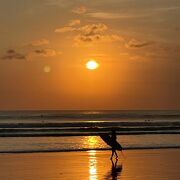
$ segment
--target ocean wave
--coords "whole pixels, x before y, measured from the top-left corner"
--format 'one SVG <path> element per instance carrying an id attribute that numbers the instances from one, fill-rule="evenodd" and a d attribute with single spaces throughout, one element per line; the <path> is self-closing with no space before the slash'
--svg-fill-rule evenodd
<path id="1" fill-rule="evenodd" d="M 114 127 L 112 126 L 116 127 L 123 126 L 121 127 L 128 126 L 126 127 L 133 126 L 171 126 L 180 126 L 180 121 L 167 121 L 163 122 L 151 121 L 131 121 L 127 122 L 119 121 L 102 121 L 98 122 L 94 121 L 93 122 L 89 121 L 90 122 L 83 121 L 85 122 L 58 122 L 54 123 L 46 122 L 26 123 L 27 122 L 21 123 L 17 123 L 19 122 L 14 123 L 10 123 L 0 122 L 0 128 L 23 128 L 47 127 L 51 128 L 56 127 Z"/>
<path id="2" fill-rule="evenodd" d="M 37 119 L 60 119 L 58 120 L 65 119 L 75 119 L 73 120 L 80 119 L 101 119 L 105 118 L 110 119 L 123 119 L 132 118 L 130 119 L 139 118 L 153 119 L 156 118 L 164 119 L 175 118 L 180 118 L 180 111 L 176 110 L 172 111 L 124 111 L 116 110 L 96 111 L 84 111 L 78 110 L 80 111 L 0 111 L 0 119 L 32 119 L 30 120 Z"/>
<path id="3" fill-rule="evenodd" d="M 173 133 L 171 134 L 176 134 L 180 133 L 180 121 L 169 122 L 141 122 L 133 121 L 135 122 L 129 121 L 131 122 L 86 122 L 64 123 L 0 123 L 0 137 L 13 137 L 26 136 L 28 137 L 33 136 L 31 137 L 40 136 L 68 136 L 91 135 L 96 135 L 100 133 L 109 132 L 113 129 L 115 128 L 117 132 L 117 134 L 148 134 L 157 134 L 161 133 L 164 134 L 168 134 Z"/>
<path id="4" fill-rule="evenodd" d="M 0 153 L 22 153 L 45 152 L 53 152 L 76 151 L 99 150 L 107 150 L 111 148 L 100 138 L 99 134 L 95 136 L 88 136 L 84 135 L 78 136 L 73 136 L 47 137 L 9 137 L 3 138 L 5 137 L 0 137 Z M 124 150 L 131 149 L 145 149 L 168 148 L 180 148 L 180 134 L 144 134 L 142 135 L 123 135 L 117 136 L 117 140 L 122 146 Z"/>

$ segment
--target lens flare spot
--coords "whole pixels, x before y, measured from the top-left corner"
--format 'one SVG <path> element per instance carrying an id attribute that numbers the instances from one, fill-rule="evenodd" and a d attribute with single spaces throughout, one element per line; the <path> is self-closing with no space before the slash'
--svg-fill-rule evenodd
<path id="1" fill-rule="evenodd" d="M 45 68 L 43 69 L 45 73 L 50 73 L 51 71 L 51 67 L 47 65 L 43 67 Z"/>

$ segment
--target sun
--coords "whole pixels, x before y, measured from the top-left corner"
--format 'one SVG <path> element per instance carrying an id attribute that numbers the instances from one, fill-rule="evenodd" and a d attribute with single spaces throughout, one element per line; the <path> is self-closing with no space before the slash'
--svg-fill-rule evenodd
<path id="1" fill-rule="evenodd" d="M 86 68 L 90 70 L 94 70 L 98 68 L 99 66 L 99 64 L 94 60 L 89 60 L 86 64 Z"/>

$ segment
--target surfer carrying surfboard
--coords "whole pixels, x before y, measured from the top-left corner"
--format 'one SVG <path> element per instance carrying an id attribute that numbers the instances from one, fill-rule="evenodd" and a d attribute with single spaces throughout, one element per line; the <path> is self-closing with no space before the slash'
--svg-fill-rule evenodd
<path id="1" fill-rule="evenodd" d="M 112 146 L 112 150 L 111 161 L 115 153 L 116 156 L 116 159 L 118 159 L 118 156 L 116 151 L 117 147 L 116 148 L 117 143 L 116 138 L 117 140 L 116 132 L 113 128 L 112 131 L 111 136 Z"/>
<path id="2" fill-rule="evenodd" d="M 117 156 L 116 150 L 118 150 L 122 152 L 122 148 L 123 149 L 120 143 L 118 143 L 116 139 L 117 139 L 116 132 L 114 128 L 113 128 L 111 132 L 112 133 L 106 133 L 100 134 L 100 136 L 105 143 L 110 146 L 112 150 L 112 154 L 110 159 L 112 160 L 112 159 L 115 153 L 116 156 L 116 159 L 118 159 L 118 154 Z M 123 156 L 123 153 L 122 154 Z"/>

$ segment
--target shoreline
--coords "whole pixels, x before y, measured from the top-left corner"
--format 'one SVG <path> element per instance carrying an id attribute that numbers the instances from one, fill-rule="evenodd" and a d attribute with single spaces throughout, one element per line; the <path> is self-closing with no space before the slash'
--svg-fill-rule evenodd
<path id="1" fill-rule="evenodd" d="M 96 133 L 91 133 L 87 132 L 89 133 L 74 133 L 76 134 L 71 133 L 67 133 L 57 134 L 58 133 L 52 134 L 54 133 L 50 134 L 51 133 L 45 134 L 21 134 L 23 133 L 17 134 L 19 133 L 13 134 L 15 133 L 11 134 L 10 133 L 8 134 L 0 134 L 0 137 L 5 137 L 3 138 L 10 137 L 69 137 L 73 136 L 71 137 L 80 136 L 98 136 L 102 134 L 106 133 L 108 132 Z M 141 135 L 169 135 L 173 134 L 172 135 L 176 134 L 179 135 L 180 133 L 179 129 L 178 131 L 156 131 L 158 132 L 153 131 L 139 132 L 141 131 L 137 132 L 117 132 L 117 135 L 138 135 L 136 136 Z"/>
<path id="2" fill-rule="evenodd" d="M 30 154 L 33 153 L 31 154 L 39 153 L 37 154 L 42 153 L 61 153 L 65 152 L 63 153 L 70 152 L 68 153 L 75 152 L 79 152 L 96 151 L 111 151 L 111 148 L 97 149 L 99 148 L 90 149 L 86 148 L 88 149 L 79 149 L 63 150 L 36 150 L 32 151 L 34 150 L 26 151 L 9 151 L 3 152 L 3 151 L 1 152 L 0 150 L 0 155 L 3 154 Z M 180 146 L 174 147 L 170 147 L 171 146 L 167 147 L 136 147 L 138 148 L 134 147 L 124 148 L 123 151 L 127 151 L 140 150 L 140 151 L 143 150 L 155 150 L 172 149 L 180 149 Z M 116 151 L 119 152 L 121 151 Z"/>

